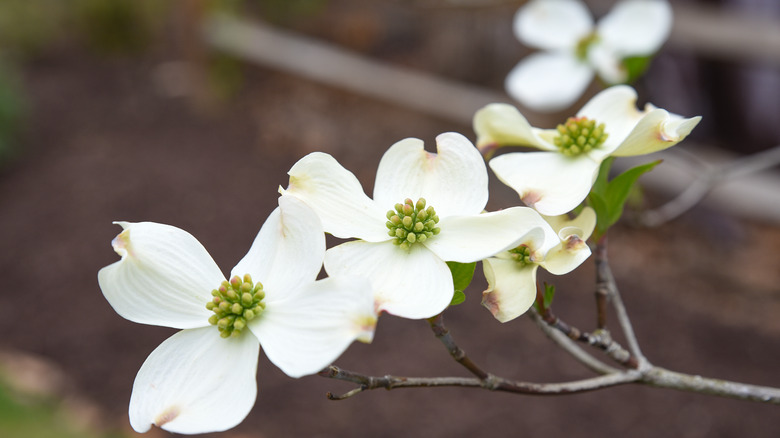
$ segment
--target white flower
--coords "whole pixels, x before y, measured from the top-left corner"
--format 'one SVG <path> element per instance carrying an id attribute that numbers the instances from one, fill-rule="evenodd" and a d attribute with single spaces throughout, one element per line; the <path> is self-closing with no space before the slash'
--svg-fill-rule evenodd
<path id="1" fill-rule="evenodd" d="M 477 145 L 480 150 L 488 151 L 504 145 L 527 146 L 543 149 L 544 152 L 520 152 L 504 154 L 490 160 L 489 165 L 500 180 L 518 192 L 523 202 L 545 215 L 559 215 L 571 211 L 586 198 L 597 176 L 601 162 L 609 156 L 630 156 L 647 154 L 668 148 L 683 140 L 701 120 L 700 116 L 686 119 L 649 104 L 640 112 L 636 107 L 636 93 L 630 86 L 614 86 L 597 94 L 572 118 L 555 129 L 540 129 L 531 126 L 515 107 L 505 104 L 491 104 L 479 110 L 475 115 L 474 128 L 478 136 Z"/>
<path id="2" fill-rule="evenodd" d="M 489 309 L 496 319 L 505 323 L 525 313 L 535 301 L 537 294 L 536 272 L 540 266 L 555 275 L 561 275 L 571 272 L 590 256 L 591 252 L 585 241 L 589 238 L 596 224 L 596 216 L 593 209 L 586 207 L 575 220 L 569 220 L 567 216 L 545 217 L 542 226 L 533 229 L 519 240 L 516 247 L 483 261 L 483 270 L 488 283 L 488 289 L 483 292 L 482 305 Z"/>
<path id="3" fill-rule="evenodd" d="M 322 265 L 325 243 L 321 223 L 313 211 L 297 199 L 281 196 L 278 207 L 265 222 L 248 253 L 231 272 L 231 281 L 227 281 L 205 249 L 193 236 L 178 228 L 150 222 L 134 223 L 118 222 L 124 229 L 112 243 L 121 260 L 100 270 L 98 280 L 106 299 L 121 316 L 135 322 L 181 329 L 152 352 L 139 371 L 134 384 L 129 409 L 130 423 L 137 432 L 147 432 L 153 424 L 172 432 L 189 434 L 226 430 L 240 423 L 250 411 L 256 398 L 256 370 L 260 345 L 272 362 L 293 378 L 316 373 L 332 362 L 356 339 L 370 342 L 376 321 L 368 282 L 360 278 L 331 278 L 315 281 Z"/>
<path id="4" fill-rule="evenodd" d="M 301 159 L 289 171 L 290 183 L 284 194 L 298 197 L 313 207 L 322 220 L 325 231 L 341 238 L 359 238 L 327 250 L 324 265 L 330 275 L 364 275 L 372 281 L 377 309 L 399 316 L 416 319 L 435 316 L 449 305 L 454 293 L 453 280 L 445 261 L 468 263 L 484 259 L 508 248 L 531 227 L 525 225 L 533 219 L 533 211 L 520 207 L 489 213 L 482 213 L 488 198 L 488 177 L 485 165 L 479 153 L 465 137 L 456 133 L 445 133 L 436 137 L 438 154 L 425 152 L 422 140 L 411 138 L 399 141 L 385 153 L 379 165 L 372 199 L 366 196 L 357 178 L 328 154 L 313 153 Z"/>
<path id="5" fill-rule="evenodd" d="M 656 52 L 668 37 L 672 22 L 672 9 L 666 0 L 625 0 L 620 2 L 594 26 L 593 19 L 585 4 L 579 0 L 532 0 L 516 12 L 514 23 L 515 34 L 523 44 L 544 50 L 526 57 L 507 76 L 505 86 L 508 93 L 524 105 L 539 111 L 554 111 L 566 108 L 576 101 L 597 73 L 602 80 L 609 84 L 623 83 L 628 79 L 622 60 L 628 57 L 650 55 Z"/>

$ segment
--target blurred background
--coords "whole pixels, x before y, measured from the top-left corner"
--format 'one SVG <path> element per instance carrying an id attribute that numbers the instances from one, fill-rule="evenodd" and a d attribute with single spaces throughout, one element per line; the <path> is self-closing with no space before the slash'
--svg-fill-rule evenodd
<path id="1" fill-rule="evenodd" d="M 436 134 L 453 130 L 475 139 L 469 117 L 488 101 L 510 101 L 503 91 L 504 76 L 528 51 L 512 35 L 512 15 L 523 2 L 504 0 L 229 0 L 3 0 L 0 5 L 0 270 L 0 437 L 132 437 L 126 412 L 134 376 L 148 354 L 174 330 L 133 324 L 117 315 L 104 299 L 95 280 L 98 269 L 118 260 L 109 243 L 120 230 L 112 220 L 153 221 L 175 225 L 196 235 L 226 273 L 244 255 L 260 226 L 276 205 L 278 185 L 287 185 L 287 169 L 309 151 L 326 151 L 355 173 L 369 193 L 379 159 L 389 146 L 405 137 L 421 137 L 432 151 Z M 755 195 L 780 193 L 775 166 L 753 183 L 707 198 L 705 203 L 654 229 L 644 228 L 627 219 L 610 233 L 612 266 L 646 355 L 654 364 L 678 371 L 762 385 L 780 386 L 780 233 L 776 199 Z M 347 392 L 352 386 L 314 376 L 293 381 L 261 356 L 258 371 L 259 396 L 254 409 L 241 425 L 219 436 L 243 437 L 548 436 L 720 437 L 775 436 L 780 428 L 778 407 L 629 385 L 576 396 L 529 397 L 466 389 L 372 391 L 341 402 L 328 401 L 324 394 Z M 744 156 L 772 149 L 780 140 L 780 5 L 770 0 L 673 1 L 676 21 L 669 41 L 637 84 L 640 100 L 686 116 L 704 115 L 703 121 L 679 148 L 701 159 Z M 479 303 L 485 284 L 479 272 L 464 303 L 447 311 L 448 328 L 472 359 L 495 374 L 526 381 L 551 382 L 587 378 L 592 374 L 552 345 L 527 317 L 499 325 Z M 466 376 L 423 322 L 382 316 L 373 345 L 353 345 L 336 364 L 368 375 Z M 558 285 L 555 314 L 586 331 L 594 328 L 593 267 L 588 262 L 570 276 L 546 279 Z M 671 188 L 648 184 L 632 204 L 632 212 L 661 205 L 690 184 L 684 180 Z M 522 109 L 535 126 L 554 127 L 601 88 L 596 83 L 573 109 L 545 116 Z M 490 210 L 516 205 L 516 193 L 491 179 Z M 588 1 L 598 17 L 615 2 Z M 165 437 L 171 434 L 155 429 L 146 436 Z"/>

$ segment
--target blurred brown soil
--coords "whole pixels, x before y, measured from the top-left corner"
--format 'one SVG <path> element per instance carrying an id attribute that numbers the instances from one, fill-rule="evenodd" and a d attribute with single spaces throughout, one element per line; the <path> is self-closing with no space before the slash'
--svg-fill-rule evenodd
<path id="1" fill-rule="evenodd" d="M 148 220 L 177 225 L 198 237 L 225 272 L 242 257 L 266 216 L 275 208 L 278 185 L 286 185 L 286 171 L 301 156 L 316 149 L 330 153 L 357 175 L 369 192 L 379 157 L 392 143 L 406 137 L 422 137 L 431 149 L 435 135 L 452 129 L 474 138 L 470 129 L 259 68 L 247 69 L 246 85 L 238 97 L 205 110 L 185 98 L 167 98 L 153 79 L 160 64 L 156 59 L 100 59 L 67 53 L 45 55 L 25 68 L 33 106 L 22 157 L 0 173 L 0 271 L 5 285 L 0 297 L 0 348 L 26 351 L 51 360 L 63 370 L 82 394 L 102 406 L 108 420 L 127 428 L 126 411 L 134 376 L 144 359 L 173 330 L 134 324 L 119 317 L 104 300 L 96 282 L 97 270 L 119 259 L 109 244 L 119 230 L 113 220 Z M 324 393 L 349 391 L 350 385 L 313 376 L 295 380 L 286 377 L 261 355 L 258 374 L 259 396 L 253 412 L 231 434 L 244 437 L 549 436 L 714 437 L 777 436 L 780 424 L 778 407 L 639 386 L 627 386 L 569 397 L 528 397 L 470 389 L 416 389 L 368 392 L 342 402 L 327 401 Z M 613 268 L 646 355 L 656 364 L 673 370 L 763 385 L 780 386 L 780 231 L 777 227 L 744 222 L 713 212 L 696 210 L 656 231 L 618 227 L 610 238 Z M 501 325 L 479 303 L 484 280 L 479 277 L 467 292 L 467 302 L 446 312 L 447 322 L 455 338 L 475 361 L 495 374 L 528 381 L 549 382 L 590 377 L 590 373 L 551 344 L 526 318 Z M 423 322 L 382 316 L 373 345 L 353 345 L 336 364 L 348 369 L 376 375 L 468 375 L 449 356 Z M 593 328 L 593 268 L 587 263 L 572 275 L 557 279 L 556 314 L 587 331 Z M 512 205 L 516 200 L 510 190 L 491 180 L 491 210 Z"/>

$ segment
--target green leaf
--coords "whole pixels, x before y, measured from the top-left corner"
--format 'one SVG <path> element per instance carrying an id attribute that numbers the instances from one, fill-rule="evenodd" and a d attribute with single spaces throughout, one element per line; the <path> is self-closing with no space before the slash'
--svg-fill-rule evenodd
<path id="1" fill-rule="evenodd" d="M 647 69 L 653 57 L 651 56 L 637 56 L 635 57 L 628 57 L 623 59 L 622 63 L 627 73 L 626 83 L 632 83 L 642 75 Z"/>
<path id="2" fill-rule="evenodd" d="M 606 233 L 607 229 L 616 223 L 622 215 L 626 201 L 634 185 L 640 176 L 654 168 L 661 160 L 656 161 L 637 166 L 626 171 L 608 182 L 607 176 L 614 157 L 608 157 L 601 165 L 597 178 L 587 199 L 590 206 L 595 210 L 597 217 L 597 224 L 593 239 L 597 240 Z"/>
<path id="3" fill-rule="evenodd" d="M 608 175 L 612 164 L 614 160 L 614 157 L 608 157 L 601 163 L 598 175 L 595 181 L 591 190 L 591 193 L 595 193 L 599 194 L 603 196 L 605 195 L 608 183 Z"/>
<path id="4" fill-rule="evenodd" d="M 544 287 L 545 289 L 543 299 L 544 308 L 549 309 L 551 305 L 554 298 L 555 292 L 555 286 L 551 284 L 544 283 Z"/>
<path id="5" fill-rule="evenodd" d="M 465 301 L 466 297 L 463 291 L 459 290 L 455 290 L 450 306 L 454 306 L 460 304 Z"/>
<path id="6" fill-rule="evenodd" d="M 450 305 L 456 305 L 462 303 L 465 299 L 465 295 L 463 292 L 469 285 L 472 281 L 476 265 L 476 262 L 468 263 L 446 262 L 452 274 L 454 287 L 454 295 Z"/>
<path id="7" fill-rule="evenodd" d="M 597 193 L 591 192 L 587 199 L 589 205 L 593 208 L 597 215 L 596 232 L 594 236 L 596 240 L 606 231 L 609 226 L 608 224 L 610 213 L 604 197 Z"/>
<path id="8" fill-rule="evenodd" d="M 662 161 L 660 160 L 637 166 L 622 173 L 609 182 L 607 187 L 605 199 L 609 213 L 608 221 L 606 225 L 608 227 L 616 223 L 623 213 L 624 206 L 632 187 L 641 175 L 651 170 Z"/>

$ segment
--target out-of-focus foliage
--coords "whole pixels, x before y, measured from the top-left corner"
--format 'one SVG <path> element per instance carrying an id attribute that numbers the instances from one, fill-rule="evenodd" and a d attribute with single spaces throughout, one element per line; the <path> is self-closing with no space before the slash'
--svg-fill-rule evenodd
<path id="1" fill-rule="evenodd" d="M 0 60 L 0 167 L 12 156 L 15 151 L 15 143 L 17 135 L 27 109 L 27 104 L 20 79 L 9 64 Z"/>
<path id="2" fill-rule="evenodd" d="M 272 23 L 279 24 L 287 24 L 298 19 L 315 14 L 321 11 L 327 3 L 327 0 L 265 0 L 256 4 L 248 2 L 247 6 L 254 6 L 264 19 Z"/>
<path id="3" fill-rule="evenodd" d="M 1 0 L 0 5 L 0 46 L 6 51 L 12 51 L 22 55 L 34 53 L 49 44 L 64 32 L 68 7 L 69 3 L 58 0 Z"/>
<path id="4" fill-rule="evenodd" d="M 135 52 L 140 51 L 147 47 L 153 39 L 154 35 L 162 26 L 167 11 L 172 3 L 154 0 L 72 0 L 72 4 L 75 22 L 91 47 L 102 52 L 112 53 L 117 52 Z"/>
<path id="5" fill-rule="evenodd" d="M 43 397 L 20 394 L 11 389 L 0 379 L 0 435 L 4 438 L 121 438 L 127 435 L 120 433 L 100 433 L 86 430 L 75 422 L 71 415 L 63 410 L 61 403 L 53 399 Z"/>

